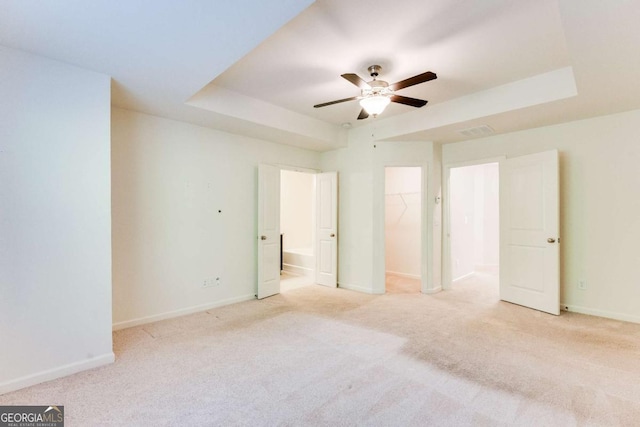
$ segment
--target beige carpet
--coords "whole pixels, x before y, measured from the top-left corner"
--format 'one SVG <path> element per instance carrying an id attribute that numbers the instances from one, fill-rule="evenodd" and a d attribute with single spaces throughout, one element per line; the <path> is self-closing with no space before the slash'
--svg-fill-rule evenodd
<path id="1" fill-rule="evenodd" d="M 204 425 L 399 425 L 451 425 L 608 426 L 640 424 L 640 325 L 601 319 L 569 313 L 556 317 L 498 301 L 494 288 L 478 277 L 461 282 L 454 290 L 433 295 L 409 294 L 370 295 L 310 285 L 260 301 L 252 301 L 114 333 L 116 360 L 115 364 L 0 396 L 0 404 L 65 404 L 67 426 L 138 425 Z"/>
<path id="2" fill-rule="evenodd" d="M 386 293 L 412 293 L 416 294 L 421 292 L 421 284 L 420 280 L 402 277 L 395 275 L 391 274 L 387 274 L 385 279 L 385 287 Z"/>

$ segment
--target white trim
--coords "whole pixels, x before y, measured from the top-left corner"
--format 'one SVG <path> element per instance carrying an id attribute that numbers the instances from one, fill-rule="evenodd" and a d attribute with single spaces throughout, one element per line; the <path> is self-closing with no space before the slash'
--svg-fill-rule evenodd
<path id="1" fill-rule="evenodd" d="M 17 390 L 77 373 L 83 371 L 110 364 L 115 361 L 115 356 L 112 351 L 103 355 L 57 367 L 5 382 L 0 384 L 0 395 Z"/>
<path id="2" fill-rule="evenodd" d="M 150 316 L 114 323 L 112 327 L 114 331 L 150 323 L 158 321 L 182 316 L 210 309 L 237 303 L 254 299 L 257 297 L 253 294 L 250 294 L 205 304 L 198 305 Z"/>
<path id="3" fill-rule="evenodd" d="M 315 275 L 314 269 L 310 268 L 303 267 L 295 265 L 283 263 L 283 271 L 294 275 L 312 277 Z"/>
<path id="4" fill-rule="evenodd" d="M 479 165 L 493 163 L 499 163 L 507 158 L 505 156 L 499 156 L 495 157 L 481 159 L 478 159 L 465 161 L 448 163 L 444 165 L 444 168 L 455 168 Z"/>
<path id="5" fill-rule="evenodd" d="M 386 273 L 388 275 L 394 276 L 402 278 L 412 279 L 421 280 L 421 275 L 419 275 L 404 273 L 392 271 L 387 270 Z"/>
<path id="6" fill-rule="evenodd" d="M 636 323 L 640 323 L 640 316 L 614 312 L 572 305 L 561 303 L 561 311 L 573 312 L 582 314 L 623 321 Z"/>
<path id="7" fill-rule="evenodd" d="M 296 166 L 292 165 L 280 164 L 272 164 L 277 167 L 282 171 L 283 170 L 305 173 L 314 175 L 323 172 L 319 169 L 316 169 Z"/>
<path id="8" fill-rule="evenodd" d="M 456 278 L 451 281 L 451 283 L 454 283 L 462 280 L 475 275 L 476 272 L 474 271 L 471 272 Z"/>
<path id="9" fill-rule="evenodd" d="M 423 294 L 434 294 L 442 291 L 442 286 L 438 286 L 432 289 L 427 289 L 422 291 Z"/>
<path id="10" fill-rule="evenodd" d="M 342 289 L 350 290 L 363 293 L 370 294 L 374 294 L 373 289 L 357 285 L 344 283 L 338 283 L 338 287 Z"/>

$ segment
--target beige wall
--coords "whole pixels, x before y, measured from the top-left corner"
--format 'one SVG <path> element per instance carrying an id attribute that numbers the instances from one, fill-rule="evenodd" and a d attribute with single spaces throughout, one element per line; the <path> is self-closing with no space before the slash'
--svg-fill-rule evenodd
<path id="1" fill-rule="evenodd" d="M 257 167 L 260 162 L 318 169 L 319 153 L 234 135 L 185 123 L 119 109 L 112 109 L 112 155 L 113 283 L 113 316 L 115 327 L 119 328 L 235 302 L 254 297 L 257 277 L 256 270 L 257 232 L 256 227 Z M 214 281 L 214 286 L 202 287 L 205 280 Z"/>
<path id="2" fill-rule="evenodd" d="M 637 169 L 640 162 L 640 109 L 629 112 L 453 144 L 443 145 L 443 164 L 504 156 L 511 157 L 558 148 L 560 155 L 561 238 L 561 301 L 572 310 L 604 316 L 640 322 L 640 289 L 636 267 L 640 262 L 638 243 L 640 235 L 640 174 Z M 578 279 L 587 279 L 587 290 L 580 290 L 577 286 Z"/>
<path id="3" fill-rule="evenodd" d="M 313 243 L 315 180 L 314 174 L 286 170 L 282 170 L 281 175 L 281 191 L 280 230 L 283 235 L 283 249 L 307 249 L 313 253 Z"/>

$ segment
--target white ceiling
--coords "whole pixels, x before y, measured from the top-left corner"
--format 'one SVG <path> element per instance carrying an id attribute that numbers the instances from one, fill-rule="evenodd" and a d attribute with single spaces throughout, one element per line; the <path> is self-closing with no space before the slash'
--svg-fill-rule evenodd
<path id="1" fill-rule="evenodd" d="M 429 0 L 317 0 L 241 1 L 228 2 L 156 0 L 152 1 L 62 0 L 51 2 L 25 0 L 0 2 L 0 44 L 17 48 L 111 75 L 114 79 L 113 104 L 119 106 L 279 142 L 321 150 L 344 146 L 346 139 L 341 123 L 349 122 L 355 127 L 350 132 L 375 129 L 379 138 L 448 141 L 467 139 L 454 131 L 486 123 L 498 133 L 640 108 L 640 86 L 635 82 L 640 72 L 639 39 L 640 2 L 625 0 Z M 391 83 L 429 70 L 437 73 L 439 79 L 399 91 L 403 95 L 430 100 L 421 110 L 393 103 L 379 118 L 355 121 L 360 108 L 355 101 L 314 110 L 313 104 L 358 95 L 360 90 L 339 76 L 350 71 L 367 78 L 367 66 L 375 63 L 383 66 L 381 78 Z"/>
<path id="2" fill-rule="evenodd" d="M 375 63 L 384 66 L 380 78 L 392 83 L 431 69 L 440 79 L 402 90 L 399 94 L 426 99 L 433 104 L 569 65 L 569 59 L 556 0 L 501 0 L 461 1 L 441 0 L 363 1 L 323 0 L 315 3 L 215 79 L 212 84 L 269 102 L 288 109 L 336 124 L 355 121 L 360 109 L 357 102 L 314 109 L 313 104 L 359 95 L 359 89 L 339 76 L 352 71 L 369 81 L 368 66 Z M 393 103 L 383 116 L 388 117 L 410 111 L 414 108 Z"/>

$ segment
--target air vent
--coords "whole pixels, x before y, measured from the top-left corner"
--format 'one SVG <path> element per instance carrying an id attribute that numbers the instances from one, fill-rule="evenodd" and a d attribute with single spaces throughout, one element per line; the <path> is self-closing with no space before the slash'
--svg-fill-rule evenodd
<path id="1" fill-rule="evenodd" d="M 459 130 L 456 132 L 464 136 L 470 138 L 482 137 L 490 135 L 494 133 L 494 129 L 487 125 L 481 125 L 476 127 Z"/>

